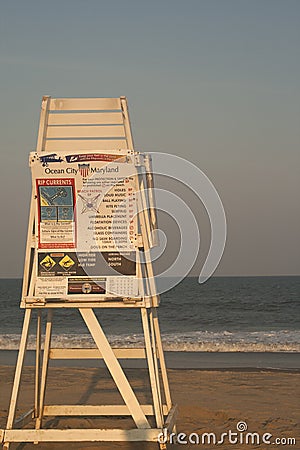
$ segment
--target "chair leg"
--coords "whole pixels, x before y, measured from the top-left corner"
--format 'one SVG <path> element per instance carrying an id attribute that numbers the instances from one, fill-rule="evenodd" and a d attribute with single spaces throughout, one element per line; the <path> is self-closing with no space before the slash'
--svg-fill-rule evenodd
<path id="1" fill-rule="evenodd" d="M 36 423 L 35 428 L 39 430 L 42 426 L 43 413 L 45 396 L 46 384 L 48 371 L 49 359 L 50 347 L 51 343 L 52 325 L 52 321 L 53 311 L 49 309 L 48 313 L 46 327 L 45 339 L 43 357 L 41 377 L 40 384 L 39 407 L 39 413 L 36 419 Z"/>
<path id="2" fill-rule="evenodd" d="M 11 431 L 15 418 L 16 409 L 22 373 L 27 345 L 29 330 L 29 328 L 32 311 L 31 309 L 26 309 L 24 319 L 22 332 L 19 351 L 18 355 L 13 386 L 10 404 L 7 422 L 6 429 Z M 3 446 L 3 450 L 8 450 L 10 445 L 7 441 Z"/>

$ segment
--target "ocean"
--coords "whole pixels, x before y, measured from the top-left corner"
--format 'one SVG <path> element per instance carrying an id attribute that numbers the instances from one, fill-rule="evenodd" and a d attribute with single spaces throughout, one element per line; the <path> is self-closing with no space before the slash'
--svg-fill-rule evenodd
<path id="1" fill-rule="evenodd" d="M 161 295 L 161 304 L 158 310 L 164 349 L 168 351 L 207 352 L 300 352 L 300 277 L 214 277 L 201 286 L 195 278 L 187 278 L 171 290 Z M 0 350 L 18 350 L 24 311 L 19 308 L 22 279 L 0 279 L 0 312 L 1 316 L 0 333 Z M 114 346 L 125 347 L 135 347 L 144 345 L 139 311 L 126 309 L 97 309 L 96 313 L 110 341 Z M 80 315 L 76 309 L 56 310 L 54 318 L 52 345 L 62 347 L 87 347 L 94 346 Z M 34 349 L 34 334 L 29 339 L 28 349 Z"/>
<path id="2" fill-rule="evenodd" d="M 245 352 L 300 352 L 300 309 L 299 305 L 300 289 L 300 277 L 214 277 L 202 285 L 198 284 L 197 278 L 187 278 L 171 290 L 161 295 L 161 303 L 159 309 L 160 326 L 165 350 L 170 351 Z M 0 279 L 0 350 L 16 350 L 19 344 L 24 311 L 19 308 L 22 279 Z M 139 310 L 97 309 L 96 313 L 111 343 L 115 346 L 126 347 L 134 347 L 144 345 Z M 53 331 L 53 346 L 68 347 L 80 346 L 85 347 L 94 346 L 78 311 L 73 309 L 55 311 Z M 34 335 L 29 340 L 29 349 L 34 347 Z"/>

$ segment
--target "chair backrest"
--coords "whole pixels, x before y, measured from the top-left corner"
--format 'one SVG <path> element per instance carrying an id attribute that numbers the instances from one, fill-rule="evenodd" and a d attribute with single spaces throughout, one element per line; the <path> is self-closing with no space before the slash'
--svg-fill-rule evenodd
<path id="1" fill-rule="evenodd" d="M 52 98 L 49 96 L 44 96 L 42 101 L 39 130 L 37 144 L 37 153 L 45 152 L 49 153 L 56 152 L 74 150 L 84 153 L 92 151 L 105 150 L 133 149 L 133 142 L 131 130 L 126 97 L 114 98 Z"/>

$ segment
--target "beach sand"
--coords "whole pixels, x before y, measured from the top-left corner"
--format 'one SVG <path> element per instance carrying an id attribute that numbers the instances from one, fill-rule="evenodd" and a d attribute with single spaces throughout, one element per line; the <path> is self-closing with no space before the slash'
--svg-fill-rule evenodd
<path id="1" fill-rule="evenodd" d="M 248 424 L 248 432 L 269 433 L 273 434 L 272 441 L 276 438 L 291 437 L 296 438 L 297 445 L 235 445 L 225 444 L 217 446 L 224 449 L 277 448 L 275 449 L 300 448 L 300 411 L 299 407 L 300 389 L 300 379 L 299 372 L 276 371 L 222 370 L 172 370 L 168 371 L 173 402 L 178 404 L 179 414 L 177 422 L 177 431 L 188 434 L 193 432 L 199 434 L 206 432 L 214 432 L 217 436 L 231 429 L 235 433 L 237 422 L 244 421 Z M 120 398 L 106 369 L 80 368 L 64 368 L 50 367 L 49 372 L 46 399 L 46 404 L 100 404 L 120 402 Z M 156 444 L 144 443 L 44 443 L 37 445 L 29 444 L 11 444 L 11 449 L 74 449 L 135 450 L 139 449 L 152 450 L 159 448 Z M 88 418 L 60 418 L 59 420 L 47 417 L 43 424 L 51 427 L 68 428 L 115 427 L 132 427 L 131 419 L 115 418 L 92 419 Z M 5 428 L 14 370 L 13 366 L 0 366 L 0 428 Z M 33 367 L 25 367 L 21 392 L 18 405 L 18 415 L 30 409 L 33 405 Z M 133 385 L 138 398 L 143 402 L 151 402 L 150 394 L 145 392 L 149 387 L 147 372 L 143 369 L 126 369 L 126 373 Z M 213 448 L 213 445 L 183 445 L 176 444 L 167 446 L 171 449 L 188 448 Z"/>

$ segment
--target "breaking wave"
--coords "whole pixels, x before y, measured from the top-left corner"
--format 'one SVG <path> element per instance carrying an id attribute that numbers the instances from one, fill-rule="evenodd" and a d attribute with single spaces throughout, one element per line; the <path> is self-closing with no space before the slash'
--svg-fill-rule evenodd
<path id="1" fill-rule="evenodd" d="M 215 332 L 211 331 L 203 331 L 179 333 L 169 333 L 161 334 L 165 351 L 200 352 L 300 352 L 300 331 L 283 330 L 269 331 L 236 331 L 232 332 L 228 331 Z M 95 347 L 91 336 L 87 334 L 77 334 L 65 334 L 53 335 L 52 340 L 52 347 L 67 348 L 84 348 Z M 144 340 L 142 334 L 133 334 L 127 335 L 123 334 L 121 335 L 109 335 L 108 338 L 112 346 L 121 348 L 128 347 L 133 348 L 140 347 L 144 347 Z M 16 350 L 19 348 L 20 338 L 20 334 L 0 334 L 0 350 Z M 28 349 L 34 349 L 35 343 L 35 336 L 29 336 Z"/>

